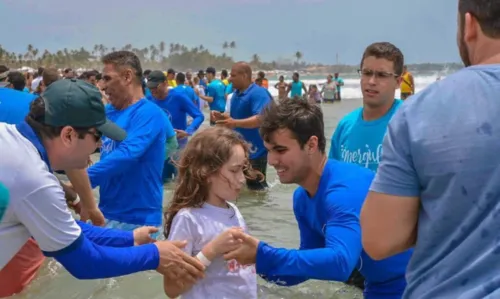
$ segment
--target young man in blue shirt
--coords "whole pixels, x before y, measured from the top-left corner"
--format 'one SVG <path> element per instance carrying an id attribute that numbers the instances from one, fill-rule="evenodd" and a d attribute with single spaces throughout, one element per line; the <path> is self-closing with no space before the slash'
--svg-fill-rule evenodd
<path id="1" fill-rule="evenodd" d="M 300 233 L 300 248 L 296 250 L 272 247 L 264 242 L 243 233 L 234 234 L 234 238 L 243 240 L 242 247 L 225 255 L 226 260 L 235 259 L 243 265 L 256 263 L 256 272 L 268 281 L 288 285 L 296 285 L 309 279 L 330 280 L 344 282 L 349 278 L 354 269 L 358 269 L 366 279 L 364 294 L 366 299 L 400 299 L 406 286 L 405 271 L 410 255 L 403 254 L 380 261 L 375 261 L 366 255 L 362 248 L 359 215 L 364 200 L 374 175 L 371 170 L 352 164 L 328 159 L 325 152 L 326 142 L 324 131 L 323 115 L 320 107 L 299 99 L 294 101 L 286 100 L 277 104 L 273 102 L 263 112 L 260 131 L 268 151 L 268 163 L 275 167 L 281 183 L 299 185 L 293 195 L 293 207 Z"/>

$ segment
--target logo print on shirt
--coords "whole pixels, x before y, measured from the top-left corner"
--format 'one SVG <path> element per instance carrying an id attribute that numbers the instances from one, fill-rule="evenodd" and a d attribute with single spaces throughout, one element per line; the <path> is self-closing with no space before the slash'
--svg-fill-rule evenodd
<path id="1" fill-rule="evenodd" d="M 368 144 L 366 144 L 364 149 L 359 148 L 356 150 L 350 151 L 345 145 L 341 145 L 341 157 L 342 161 L 350 163 L 354 163 L 362 166 L 366 168 L 370 168 L 370 165 L 378 165 L 380 161 L 382 154 L 382 144 L 378 145 L 376 151 L 372 150 Z"/>
<path id="2" fill-rule="evenodd" d="M 258 147 L 253 145 L 252 143 L 247 141 L 247 143 L 249 146 L 249 152 L 250 154 L 254 154 L 258 152 L 259 148 Z"/>
<path id="3" fill-rule="evenodd" d="M 117 146 L 117 142 L 108 138 L 104 136 L 102 137 L 101 154 L 107 154 L 113 151 Z"/>
<path id="4" fill-rule="evenodd" d="M 168 110 L 164 108 L 160 108 L 167 114 L 167 116 L 170 122 L 172 122 L 172 116 Z"/>

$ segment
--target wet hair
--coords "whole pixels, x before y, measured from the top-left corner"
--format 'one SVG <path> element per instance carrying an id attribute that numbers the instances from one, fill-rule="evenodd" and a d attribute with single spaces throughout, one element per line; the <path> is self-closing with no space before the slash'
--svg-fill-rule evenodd
<path id="1" fill-rule="evenodd" d="M 497 39 L 500 38 L 500 0 L 459 0 L 458 8 L 463 25 L 465 13 L 469 13 L 476 18 L 480 26 L 483 33 L 488 37 Z"/>
<path id="2" fill-rule="evenodd" d="M 38 97 L 30 103 L 30 109 L 28 114 L 25 118 L 25 120 L 28 124 L 35 132 L 38 136 L 43 138 L 52 139 L 59 137 L 64 126 L 60 126 L 56 127 L 44 124 L 45 114 L 45 105 L 44 101 L 42 97 Z M 79 139 L 84 139 L 89 132 L 90 128 L 79 128 L 73 127 L 77 133 Z"/>
<path id="3" fill-rule="evenodd" d="M 233 152 L 233 147 L 239 145 L 243 147 L 247 160 L 244 171 L 246 177 L 254 179 L 263 175 L 252 169 L 248 159 L 249 155 L 249 146 L 240 134 L 230 129 L 222 127 L 211 127 L 200 132 L 192 137 L 183 151 L 179 160 L 175 163 L 178 168 L 177 184 L 173 193 L 173 197 L 164 215 L 165 221 L 164 235 L 167 239 L 171 229 L 173 219 L 180 210 L 186 208 L 200 208 L 205 202 L 209 194 L 209 187 L 208 178 L 218 173 L 226 162 L 229 160 Z"/>
<path id="4" fill-rule="evenodd" d="M 46 68 L 43 73 L 42 76 L 42 80 L 45 86 L 46 87 L 47 87 L 56 81 L 60 79 L 60 76 L 58 70 L 54 68 Z"/>
<path id="5" fill-rule="evenodd" d="M 282 79 L 284 80 L 284 76 L 282 75 L 281 75 L 279 76 L 279 80 L 283 80 Z"/>
<path id="6" fill-rule="evenodd" d="M 101 60 L 103 64 L 111 64 L 117 68 L 117 69 L 130 68 L 132 69 L 138 84 L 142 83 L 143 74 L 141 65 L 140 61 L 138 57 L 135 53 L 128 51 L 116 51 L 107 54 L 103 56 Z"/>
<path id="7" fill-rule="evenodd" d="M 11 85 L 12 83 L 13 89 L 20 91 L 23 91 L 26 86 L 26 79 L 24 75 L 22 73 L 17 71 L 12 71 L 14 72 L 10 72 L 7 76 L 7 80 Z"/>
<path id="8" fill-rule="evenodd" d="M 229 77 L 228 76 L 228 71 L 225 69 L 224 68 L 221 72 L 221 76 L 225 78 Z"/>
<path id="9" fill-rule="evenodd" d="M 397 76 L 401 75 L 403 71 L 404 62 L 404 58 L 403 54 L 400 49 L 393 44 L 388 42 L 377 42 L 368 46 L 365 50 L 361 59 L 360 68 L 363 68 L 363 64 L 364 60 L 368 57 L 374 57 L 378 59 L 385 59 L 394 63 L 394 71 Z"/>
<path id="10" fill-rule="evenodd" d="M 265 73 L 263 71 L 259 71 L 257 75 L 259 78 L 264 79 L 265 77 Z"/>
<path id="11" fill-rule="evenodd" d="M 273 133 L 281 129 L 288 129 L 297 141 L 302 149 L 312 136 L 318 137 L 318 148 L 321 153 L 325 153 L 326 144 L 326 140 L 324 132 L 324 123 L 322 110 L 317 104 L 311 104 L 306 100 L 297 98 L 292 100 L 288 99 L 279 100 L 278 102 L 272 101 L 269 105 L 264 108 L 260 118 L 261 123 L 259 132 L 265 142 L 269 142 Z"/>

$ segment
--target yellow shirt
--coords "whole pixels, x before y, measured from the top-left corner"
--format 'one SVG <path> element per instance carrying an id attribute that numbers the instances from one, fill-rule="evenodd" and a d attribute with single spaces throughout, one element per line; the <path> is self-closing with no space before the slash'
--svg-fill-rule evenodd
<path id="1" fill-rule="evenodd" d="M 178 87 L 177 86 L 176 80 L 167 80 L 168 86 L 174 87 Z"/>
<path id="2" fill-rule="evenodd" d="M 402 75 L 402 81 L 400 87 L 400 89 L 402 93 L 412 93 L 413 89 L 410 78 L 411 74 L 412 73 L 407 72 Z"/>
<path id="3" fill-rule="evenodd" d="M 229 83 L 228 79 L 223 79 L 222 81 L 225 86 L 229 85 Z"/>

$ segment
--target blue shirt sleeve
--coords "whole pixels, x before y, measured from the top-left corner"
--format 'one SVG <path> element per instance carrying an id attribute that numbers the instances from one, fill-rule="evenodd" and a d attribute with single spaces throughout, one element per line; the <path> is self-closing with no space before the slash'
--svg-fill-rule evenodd
<path id="1" fill-rule="evenodd" d="M 204 116 L 203 114 L 187 96 L 182 95 L 182 96 L 178 98 L 182 98 L 182 108 L 187 114 L 193 118 L 193 120 L 190 125 L 186 128 L 186 132 L 190 135 L 192 135 L 200 126 L 203 122 L 204 120 Z"/>
<path id="2" fill-rule="evenodd" d="M 206 92 L 206 96 L 213 97 L 215 97 L 216 93 L 214 86 L 211 82 L 210 84 L 207 85 Z"/>
<path id="3" fill-rule="evenodd" d="M 117 148 L 107 155 L 105 159 L 99 161 L 88 169 L 88 173 L 91 184 L 93 188 L 100 185 L 104 181 L 114 176 L 128 171 L 130 167 L 136 163 L 150 146 L 164 130 L 165 123 L 160 111 L 153 113 L 150 108 L 135 114 L 131 121 L 134 124 L 127 133 L 127 138 L 119 144 Z"/>
<path id="4" fill-rule="evenodd" d="M 259 90 L 258 94 L 250 101 L 250 105 L 251 113 L 254 115 L 259 115 L 265 106 L 269 104 L 271 100 L 266 90 L 262 89 L 263 90 Z"/>
<path id="5" fill-rule="evenodd" d="M 413 164 L 411 153 L 411 146 L 410 135 L 406 115 L 406 111 L 407 105 L 402 105 L 394 115 L 389 124 L 382 146 L 382 158 L 377 171 L 375 178 L 372 183 L 370 189 L 372 191 L 398 196 L 405 196 L 412 197 L 419 196 L 421 188 L 416 171 Z"/>
<path id="6" fill-rule="evenodd" d="M 332 191 L 326 195 L 328 218 L 324 228 L 325 240 L 325 248 L 291 250 L 280 248 L 274 248 L 263 242 L 259 243 L 256 260 L 257 273 L 283 281 L 289 280 L 288 276 L 294 276 L 297 281 L 311 279 L 341 281 L 346 281 L 349 277 L 356 265 L 360 256 L 362 248 L 361 241 L 361 230 L 358 216 L 359 212 L 350 202 L 351 195 L 347 192 L 339 191 Z M 313 240 L 306 237 L 300 240 L 303 248 L 315 247 L 319 244 L 310 244 Z"/>
<path id="7" fill-rule="evenodd" d="M 134 237 L 132 231 L 124 231 L 116 229 L 112 229 L 104 228 L 99 227 L 88 224 L 81 221 L 76 221 L 82 230 L 82 233 L 91 241 L 95 244 L 104 246 L 115 247 L 129 247 L 134 246 Z"/>
<path id="8" fill-rule="evenodd" d="M 155 244 L 150 244 L 139 246 L 119 248 L 112 247 L 100 246 L 92 242 L 82 233 L 71 245 L 61 250 L 54 252 L 42 252 L 49 257 L 53 257 L 59 262 L 77 279 L 98 279 L 122 276 L 142 271 L 153 270 L 157 269 L 159 264 L 159 252 Z"/>

